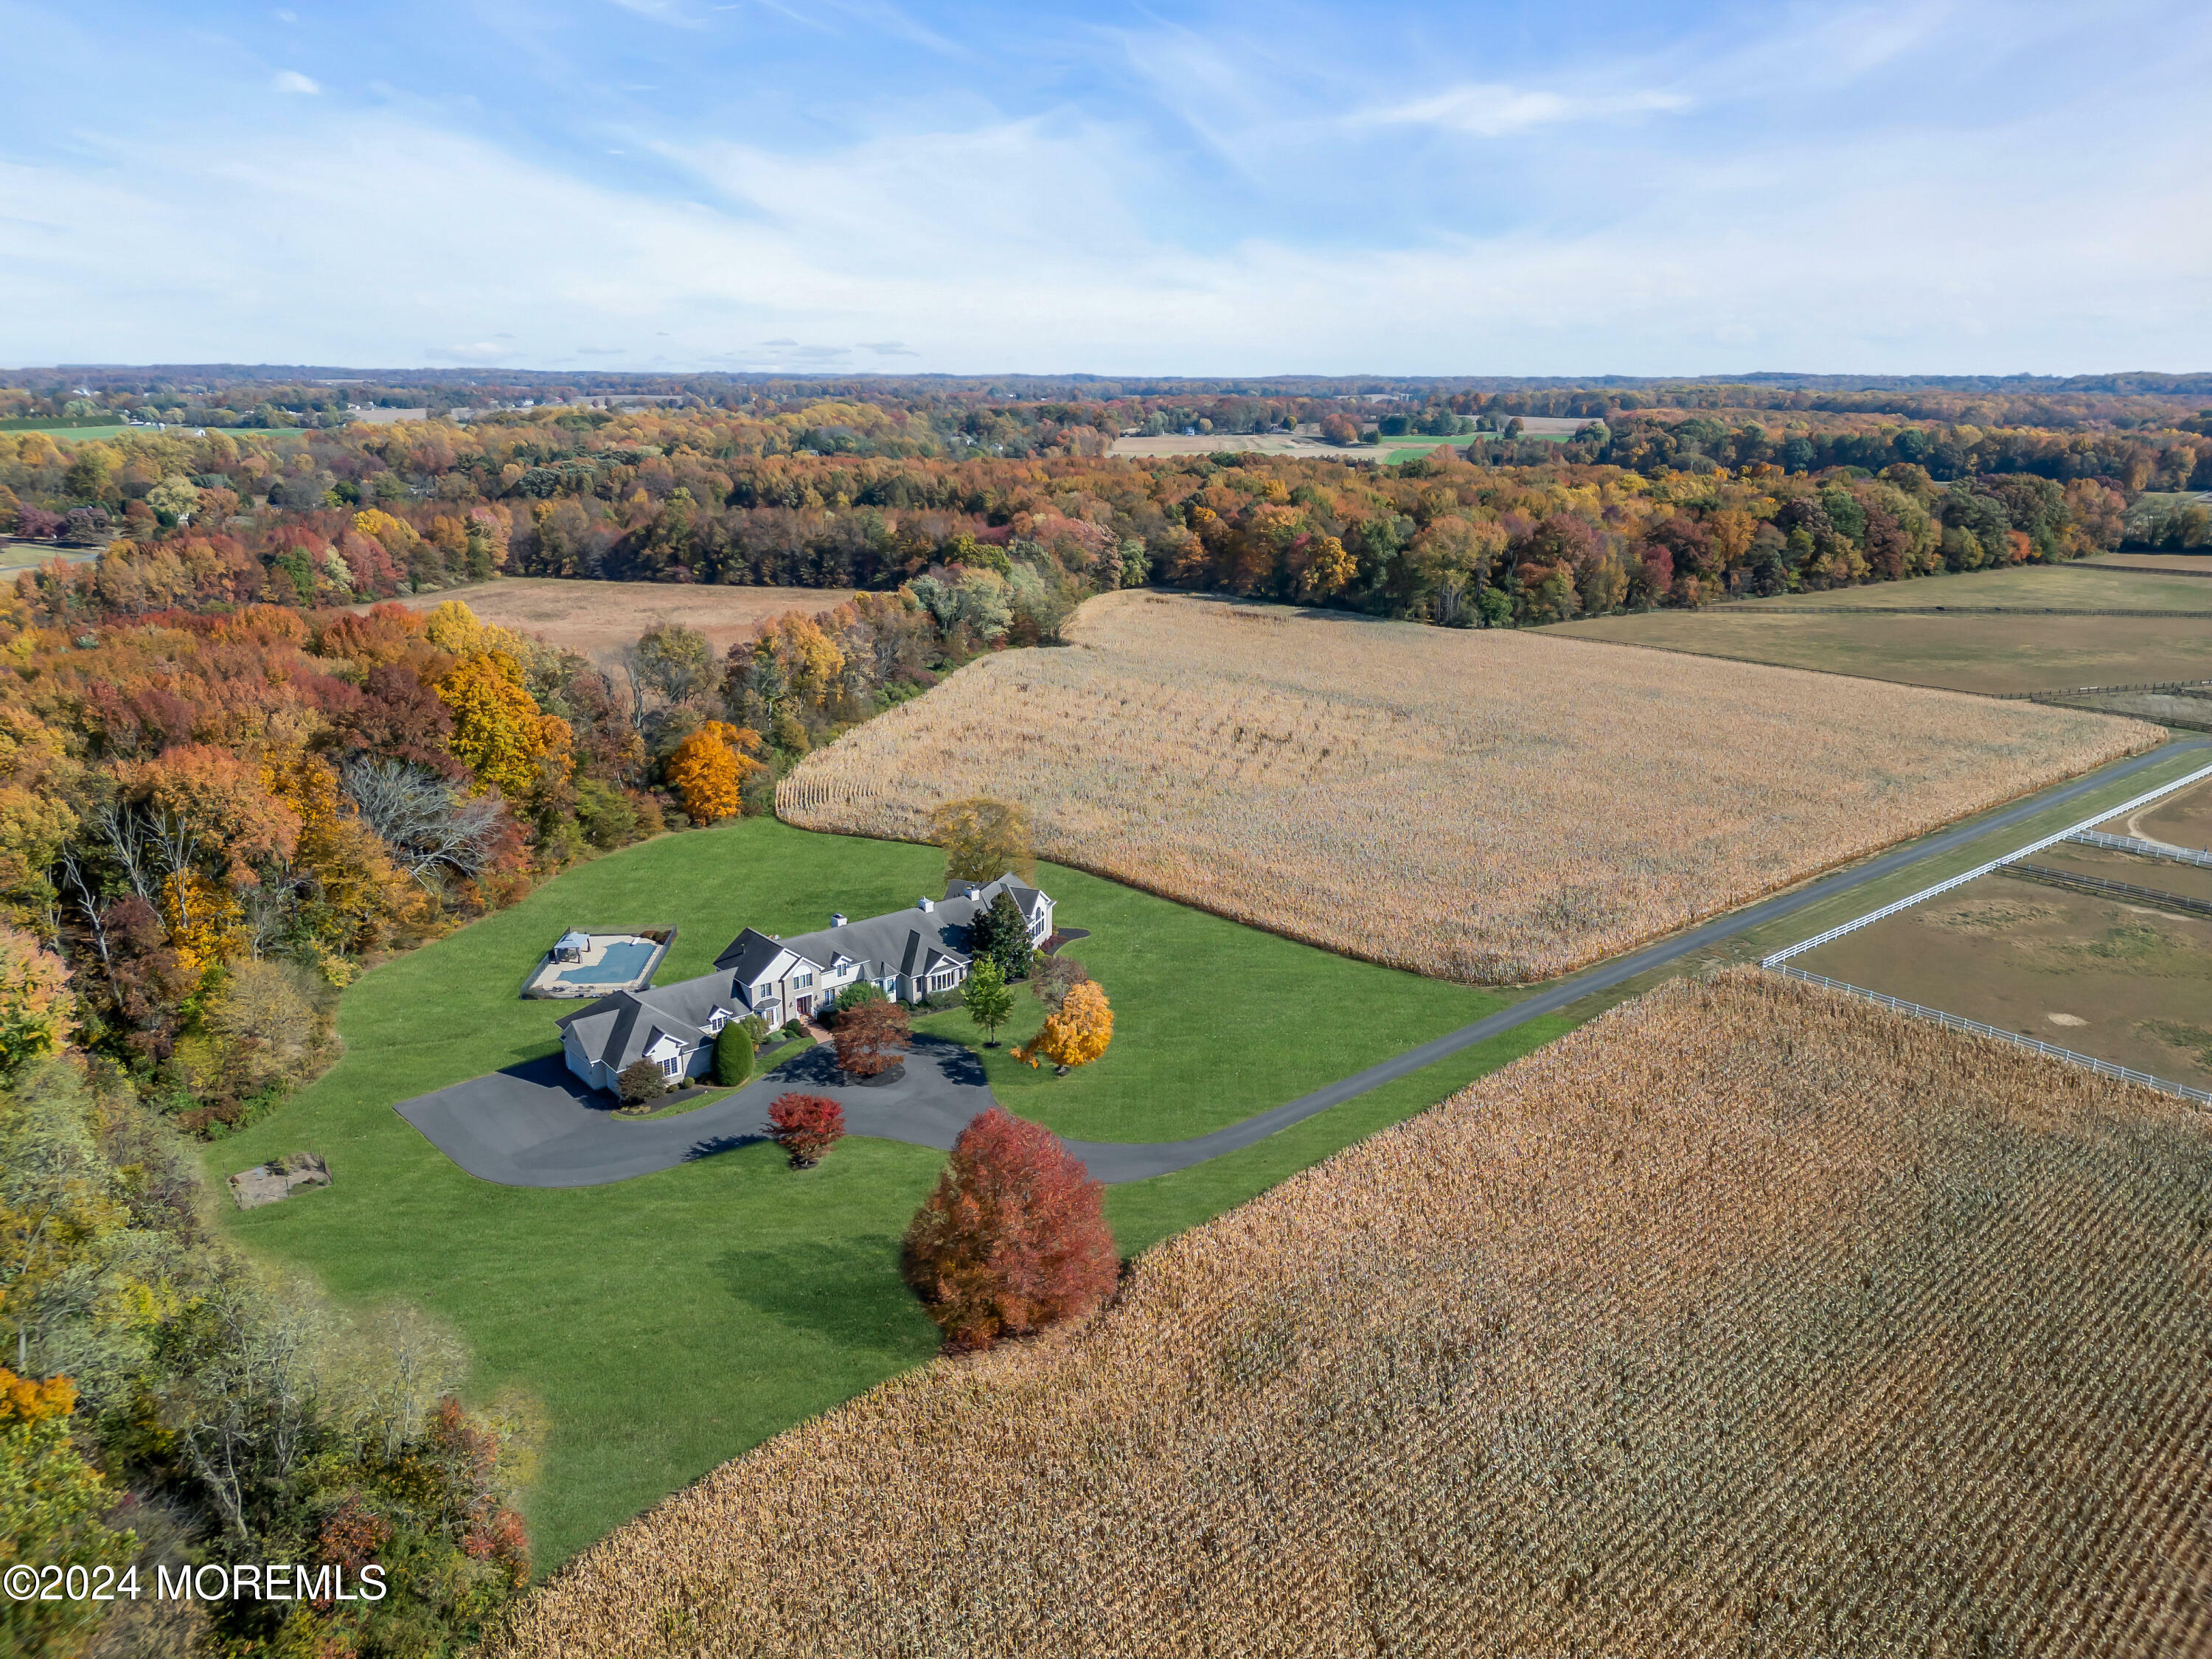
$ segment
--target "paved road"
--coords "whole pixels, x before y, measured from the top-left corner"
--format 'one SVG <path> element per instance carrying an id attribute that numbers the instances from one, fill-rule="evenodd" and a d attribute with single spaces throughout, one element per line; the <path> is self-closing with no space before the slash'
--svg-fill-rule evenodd
<path id="1" fill-rule="evenodd" d="M 556 1055 L 403 1103 L 396 1109 L 465 1170 L 501 1185 L 556 1188 L 606 1184 L 711 1155 L 761 1139 L 769 1102 L 794 1086 L 839 1099 L 850 1131 L 948 1150 L 967 1121 L 994 1102 L 980 1066 L 966 1049 L 939 1038 L 919 1036 L 901 1079 L 885 1085 L 843 1083 L 827 1049 L 811 1050 L 718 1103 L 677 1117 L 646 1122 L 614 1117 L 605 1097 L 582 1087 Z M 1713 944 L 1740 934 L 2046 811 L 2188 750 L 2212 750 L 2212 742 L 2191 738 L 2118 763 L 1978 820 L 1710 921 L 1547 987 L 1508 1009 L 1432 1040 L 1304 1097 L 1200 1138 L 1161 1143 L 1067 1143 L 1098 1180 L 1113 1184 L 1173 1172 L 1248 1146 L 1287 1127 L 1452 1054 Z"/>

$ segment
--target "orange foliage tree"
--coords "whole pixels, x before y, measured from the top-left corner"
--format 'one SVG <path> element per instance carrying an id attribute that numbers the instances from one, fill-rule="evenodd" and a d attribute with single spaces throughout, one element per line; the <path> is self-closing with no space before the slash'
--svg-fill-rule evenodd
<path id="1" fill-rule="evenodd" d="M 665 768 L 665 777 L 682 801 L 685 811 L 696 822 L 711 823 L 732 817 L 739 811 L 743 782 L 750 774 L 762 770 L 762 763 L 753 757 L 762 745 L 757 731 L 710 720 L 684 740 L 672 755 Z"/>
<path id="2" fill-rule="evenodd" d="M 903 1241 L 902 1273 L 953 1347 L 976 1348 L 1092 1310 L 1111 1293 L 1120 1271 L 1114 1242 L 1102 1211 L 1103 1188 L 1050 1130 L 994 1107 L 974 1118 L 961 1134 L 936 1187 L 915 1215 Z"/>

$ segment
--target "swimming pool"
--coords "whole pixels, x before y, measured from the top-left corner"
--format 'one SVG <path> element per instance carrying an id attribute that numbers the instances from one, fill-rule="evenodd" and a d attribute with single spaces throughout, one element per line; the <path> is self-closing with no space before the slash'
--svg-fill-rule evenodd
<path id="1" fill-rule="evenodd" d="M 554 976 L 558 981 L 567 983 L 627 984 L 642 974 L 659 946 L 650 940 L 635 940 L 609 945 L 599 963 L 567 969 Z"/>

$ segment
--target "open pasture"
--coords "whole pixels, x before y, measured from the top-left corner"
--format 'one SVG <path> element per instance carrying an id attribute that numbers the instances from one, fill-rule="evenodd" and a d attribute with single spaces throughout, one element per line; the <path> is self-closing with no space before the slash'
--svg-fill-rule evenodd
<path id="1" fill-rule="evenodd" d="M 2127 896 L 2084 893 L 1999 872 L 1987 876 L 1790 959 L 1795 967 L 2027 1036 L 2192 1087 L 2212 1090 L 2212 917 Z M 2212 872 L 2080 845 L 2060 845 L 2034 854 L 2025 862 L 2204 901 L 2212 898 Z"/>
<path id="2" fill-rule="evenodd" d="M 2106 834 L 2127 836 L 2203 851 L 2212 851 L 2212 779 L 2169 795 L 2099 827 Z"/>
<path id="3" fill-rule="evenodd" d="M 1656 647 L 1673 652 L 1979 693 L 2065 690 L 2081 686 L 2173 681 L 2212 677 L 2212 623 L 2191 618 L 2059 615 L 1929 615 L 1869 607 L 1855 614 L 1802 614 L 1745 608 L 1716 611 L 1667 611 L 1605 617 L 1544 630 L 1554 637 Z"/>
<path id="4" fill-rule="evenodd" d="M 969 1360 L 936 1360 L 732 1463 L 592 1550 L 524 1604 L 494 1659 L 568 1659 L 607 1653 L 961 1655 L 1797 1655 L 2006 1654 L 2027 1659 L 2201 1652 L 2212 1635 L 2200 1520 L 2212 1498 L 2212 1305 L 2201 1294 L 2207 1122 L 2171 1098 L 1775 976 L 1741 969 L 1709 983 L 1677 981 L 1143 1258 L 1112 1307 L 1078 1329 Z"/>
<path id="5" fill-rule="evenodd" d="M 1346 953 L 1446 977 L 1495 983 L 1548 977 L 2154 742 L 2152 728 L 2072 710 L 1996 703 L 1899 687 L 1853 686 L 1740 664 L 1688 669 L 1680 658 L 1507 630 L 1462 631 L 1133 591 L 1091 600 L 1069 628 L 1073 648 L 994 654 L 808 757 L 780 787 L 779 811 L 805 827 L 916 839 L 938 801 L 979 793 L 1023 802 L 1032 812 L 1045 855 Z"/>
<path id="6" fill-rule="evenodd" d="M 482 620 L 544 637 L 551 643 L 610 665 L 623 647 L 660 622 L 678 622 L 702 632 L 720 651 L 750 635 L 754 623 L 792 611 L 811 614 L 851 599 L 853 591 L 511 577 L 459 589 L 405 596 L 396 602 L 421 611 L 456 598 L 465 602 Z"/>
<path id="7" fill-rule="evenodd" d="M 1886 611 L 1945 607 L 2013 607 L 2077 611 L 2101 610 L 2212 610 L 2212 596 L 2187 574 L 2163 569 L 2120 566 L 2100 562 L 2051 565 L 2023 565 L 2000 569 L 1939 575 L 1732 603 L 1704 614 L 1719 616 L 1847 608 Z"/>

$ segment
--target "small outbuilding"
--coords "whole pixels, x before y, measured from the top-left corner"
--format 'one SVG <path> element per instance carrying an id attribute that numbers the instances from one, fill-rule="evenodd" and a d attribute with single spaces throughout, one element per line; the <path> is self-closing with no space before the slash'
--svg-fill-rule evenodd
<path id="1" fill-rule="evenodd" d="M 581 931 L 569 930 L 559 937 L 551 951 L 550 957 L 553 962 L 564 964 L 580 963 L 592 944 L 590 936 Z"/>

